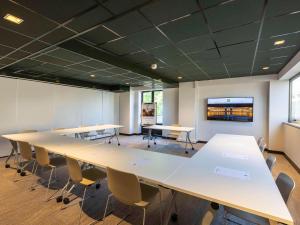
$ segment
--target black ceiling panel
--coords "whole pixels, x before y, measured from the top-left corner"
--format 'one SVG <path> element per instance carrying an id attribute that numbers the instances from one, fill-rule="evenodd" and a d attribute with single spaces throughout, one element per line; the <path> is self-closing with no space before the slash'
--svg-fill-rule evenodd
<path id="1" fill-rule="evenodd" d="M 50 30 L 55 28 L 56 24 L 41 16 L 26 9 L 7 0 L 2 0 L 1 2 L 0 13 L 2 19 L 7 13 L 10 13 L 24 20 L 21 24 L 17 25 L 11 22 L 4 20 L 0 20 L 0 26 L 7 28 L 26 35 L 32 37 L 37 37 Z"/>
<path id="2" fill-rule="evenodd" d="M 230 45 L 243 42 L 252 41 L 257 39 L 259 27 L 259 23 L 252 23 L 247 25 L 231 29 L 224 30 L 213 34 L 214 38 L 216 41 L 218 46 L 221 47 L 223 46 Z"/>
<path id="3" fill-rule="evenodd" d="M 47 53 L 48 55 L 63 59 L 67 61 L 74 62 L 74 63 L 79 62 L 85 61 L 89 60 L 89 58 L 79 54 L 77 54 L 73 52 L 60 48 L 59 48 L 55 50 L 48 53 Z"/>
<path id="4" fill-rule="evenodd" d="M 288 15 L 277 17 L 266 19 L 264 25 L 262 33 L 262 38 L 268 38 L 268 37 L 280 35 L 288 33 L 297 32 L 300 30 L 300 22 L 299 24 L 300 18 L 300 11 L 299 13 Z"/>
<path id="5" fill-rule="evenodd" d="M 163 46 L 169 44 L 169 43 L 165 36 L 162 35 L 157 29 L 153 28 L 151 28 L 128 36 L 128 39 L 140 47 L 146 50 L 161 46 Z"/>
<path id="6" fill-rule="evenodd" d="M 30 53 L 19 50 L 20 51 L 16 51 L 10 54 L 9 57 L 16 59 L 16 60 L 24 58 L 30 55 Z"/>
<path id="7" fill-rule="evenodd" d="M 105 71 L 116 74 L 122 74 L 130 72 L 127 70 L 116 67 L 114 68 L 108 69 Z"/>
<path id="8" fill-rule="evenodd" d="M 98 69 L 105 69 L 110 68 L 113 66 L 111 65 L 100 61 L 94 60 L 89 60 L 91 61 L 87 61 L 80 64 L 88 66 Z"/>
<path id="9" fill-rule="evenodd" d="M 89 72 L 94 71 L 97 69 L 90 67 L 80 64 L 77 64 L 69 66 L 69 68 L 79 70 L 85 72 Z"/>
<path id="10" fill-rule="evenodd" d="M 158 63 L 158 59 L 157 59 L 152 55 L 148 53 L 144 52 L 136 52 L 138 53 L 131 54 L 124 56 L 124 59 L 129 62 L 135 64 L 141 64 L 145 66 L 150 67 L 150 65 L 154 63 Z"/>
<path id="11" fill-rule="evenodd" d="M 17 48 L 23 45 L 32 40 L 32 39 L 26 37 L 7 30 L 0 27 L 0 44 L 12 47 Z"/>
<path id="12" fill-rule="evenodd" d="M 164 46 L 149 50 L 149 52 L 155 56 L 155 57 L 162 58 L 167 58 L 172 57 L 178 55 L 182 55 L 180 51 L 179 51 L 171 45 L 166 45 L 168 46 Z"/>
<path id="13" fill-rule="evenodd" d="M 105 44 L 100 46 L 100 47 L 113 53 L 119 55 L 123 55 L 127 54 L 141 50 L 141 49 L 136 46 L 129 41 L 128 39 L 124 38 L 123 38 L 115 41 L 109 42 Z"/>
<path id="14" fill-rule="evenodd" d="M 68 61 L 58 58 L 47 55 L 42 55 L 35 57 L 32 59 L 44 62 L 48 62 L 54 64 L 60 65 L 61 66 L 65 66 L 73 63 L 69 61 Z"/>
<path id="15" fill-rule="evenodd" d="M 135 33 L 139 31 L 143 30 L 152 26 L 139 12 L 135 11 L 129 13 L 124 15 L 104 24 L 107 27 L 122 36 L 126 36 L 129 34 Z"/>
<path id="16" fill-rule="evenodd" d="M 203 17 L 201 13 L 197 13 L 186 17 L 170 22 L 161 26 L 160 27 L 169 38 L 175 42 L 177 42 L 198 36 L 208 34 L 209 32 L 208 28 L 204 21 Z"/>
<path id="17" fill-rule="evenodd" d="M 229 0 L 198 0 L 201 2 L 201 6 L 205 9 L 206 8 L 217 6 L 217 5 L 228 1 Z"/>
<path id="18" fill-rule="evenodd" d="M 100 44 L 113 40 L 117 38 L 119 38 L 120 37 L 107 29 L 101 26 L 97 28 L 88 32 L 81 36 L 81 38 L 83 38 L 87 40 L 96 44 Z"/>
<path id="19" fill-rule="evenodd" d="M 222 4 L 212 8 L 205 10 L 205 13 L 207 17 L 209 24 L 213 31 L 223 30 L 224 29 L 244 24 L 252 22 L 259 20 L 262 13 L 263 8 L 264 0 L 237 0 L 233 1 L 230 1 L 226 4 Z"/>
<path id="20" fill-rule="evenodd" d="M 181 17 L 196 11 L 200 9 L 198 6 L 197 1 L 191 0 L 184 0 L 184 2 L 181 0 L 164 0 L 162 1 L 155 1 L 147 6 L 143 7 L 141 10 L 154 24 L 158 25 L 165 22 Z"/>
<path id="21" fill-rule="evenodd" d="M 50 0 L 42 1 L 22 0 L 16 0 L 16 2 L 33 10 L 47 17 L 60 23 L 64 22 L 81 13 L 96 5 L 95 1 L 93 0 L 76 1 L 72 0 Z"/>
<path id="22" fill-rule="evenodd" d="M 262 51 L 268 50 L 280 47 L 297 46 L 298 46 L 299 49 L 300 43 L 300 32 L 296 33 L 286 34 L 285 35 L 279 36 L 275 36 L 271 38 L 268 38 L 260 40 L 259 46 L 259 50 Z M 279 41 L 280 40 L 284 40 L 285 42 L 285 43 L 279 46 L 276 46 L 274 45 L 275 41 Z"/>
<path id="23" fill-rule="evenodd" d="M 6 57 L 7 58 L 0 58 L 0 64 L 7 65 L 15 62 L 15 59 L 10 58 Z"/>
<path id="24" fill-rule="evenodd" d="M 92 9 L 86 13 L 74 19 L 69 23 L 68 22 L 67 27 L 71 28 L 79 32 L 81 32 L 94 26 L 99 24 L 104 21 L 112 17 L 112 14 L 110 13 L 104 8 L 100 6 L 96 6 L 98 7 Z"/>
<path id="25" fill-rule="evenodd" d="M 209 35 L 204 35 L 197 37 L 188 39 L 177 43 L 176 45 L 185 52 L 188 53 L 198 52 L 201 51 L 213 48 L 215 48 L 214 42 L 213 41 Z"/>
<path id="26" fill-rule="evenodd" d="M 249 74 L 251 73 L 251 63 L 235 63 L 231 64 L 225 64 L 228 71 L 230 75 L 230 76 L 234 77 L 235 76 Z"/>
<path id="27" fill-rule="evenodd" d="M 42 41 L 52 44 L 55 44 L 72 36 L 76 34 L 75 33 L 68 30 L 64 28 L 59 28 L 41 38 Z"/>
<path id="28" fill-rule="evenodd" d="M 44 62 L 40 62 L 32 59 L 27 59 L 23 60 L 19 62 L 16 65 L 15 63 L 16 67 L 24 68 L 28 68 L 29 69 L 33 67 L 35 67 L 42 64 Z"/>
<path id="29" fill-rule="evenodd" d="M 192 59 L 196 61 L 207 60 L 212 60 L 219 59 L 220 57 L 218 51 L 215 49 L 210 49 L 212 50 L 207 50 L 194 53 L 188 55 L 192 58 Z"/>
<path id="30" fill-rule="evenodd" d="M 249 43 L 244 43 L 228 46 L 220 48 L 220 51 L 223 59 L 225 63 L 229 63 L 246 62 L 252 62 L 254 55 L 255 50 L 256 42 L 247 42 Z"/>
<path id="31" fill-rule="evenodd" d="M 285 1 L 279 0 L 270 0 L 268 3 L 266 14 L 267 17 L 272 17 L 276 16 L 293 12 L 298 11 L 300 11 L 300 1 L 298 0 L 283 0 Z"/>
<path id="32" fill-rule="evenodd" d="M 105 6 L 108 10 L 114 14 L 119 14 L 134 8 L 147 3 L 150 0 L 121 0 L 123 1 L 117 0 L 99 0 L 103 6 Z"/>
<path id="33" fill-rule="evenodd" d="M 47 64 L 44 64 L 34 67 L 33 70 L 38 71 L 44 73 L 49 73 L 62 70 L 64 69 L 63 67 L 52 64 L 51 64 L 45 63 Z"/>
<path id="34" fill-rule="evenodd" d="M 34 53 L 43 49 L 47 47 L 49 47 L 49 45 L 39 41 L 35 41 L 35 42 L 29 44 L 25 47 L 22 48 L 22 50 L 32 53 Z"/>
<path id="35" fill-rule="evenodd" d="M 0 44 L 0 56 L 3 56 L 9 53 L 14 50 L 14 48 L 3 45 Z"/>

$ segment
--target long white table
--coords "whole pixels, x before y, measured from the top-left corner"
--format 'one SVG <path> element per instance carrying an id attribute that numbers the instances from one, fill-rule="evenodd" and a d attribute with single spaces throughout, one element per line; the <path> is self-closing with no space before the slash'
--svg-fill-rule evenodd
<path id="1" fill-rule="evenodd" d="M 272 176 L 258 147 L 254 138 L 250 136 L 228 135 L 220 134 L 216 135 L 198 152 L 191 158 L 177 156 L 160 153 L 115 146 L 106 144 L 97 144 L 91 145 L 91 142 L 75 139 L 65 136 L 61 136 L 46 132 L 34 133 L 3 135 L 4 138 L 16 141 L 26 141 L 33 145 L 37 145 L 57 154 L 70 157 L 75 159 L 101 167 L 110 167 L 135 174 L 145 181 L 171 189 L 173 194 L 172 202 L 173 204 L 177 192 L 185 193 L 200 198 L 238 209 L 268 218 L 272 223 L 276 221 L 288 224 L 293 224 L 293 220 L 283 200 Z M 168 217 L 166 217 L 165 225 L 168 221 Z"/>
<path id="2" fill-rule="evenodd" d="M 120 145 L 119 138 L 118 140 L 119 129 L 125 126 L 119 125 L 109 124 L 105 124 L 103 125 L 84 126 L 80 127 L 72 128 L 70 128 L 54 130 L 51 132 L 63 135 L 74 134 L 77 139 L 80 135 L 80 134 L 87 133 L 94 131 L 101 131 L 111 129 L 115 130 L 114 131 L 109 140 L 109 143 L 111 143 L 111 140 L 115 137 L 116 137 L 118 145 Z"/>
<path id="3" fill-rule="evenodd" d="M 148 129 L 148 148 L 150 148 L 150 139 L 152 139 L 152 130 L 161 130 L 174 131 L 183 132 L 186 134 L 185 147 L 185 153 L 188 154 L 187 147 L 188 142 L 191 146 L 192 150 L 194 150 L 193 144 L 192 143 L 190 139 L 190 133 L 195 129 L 191 127 L 169 126 L 159 125 L 152 125 L 150 126 L 146 126 L 143 128 Z M 156 144 L 155 139 L 154 137 L 154 144 Z"/>

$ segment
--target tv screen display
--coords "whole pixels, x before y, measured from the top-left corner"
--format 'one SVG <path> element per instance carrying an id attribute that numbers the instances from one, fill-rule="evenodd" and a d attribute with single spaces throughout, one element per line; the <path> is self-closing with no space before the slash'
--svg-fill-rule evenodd
<path id="1" fill-rule="evenodd" d="M 208 98 L 207 103 L 207 119 L 210 120 L 235 121 L 246 122 L 253 122 L 253 108 L 254 98 L 252 97 L 229 97 L 227 98 Z"/>

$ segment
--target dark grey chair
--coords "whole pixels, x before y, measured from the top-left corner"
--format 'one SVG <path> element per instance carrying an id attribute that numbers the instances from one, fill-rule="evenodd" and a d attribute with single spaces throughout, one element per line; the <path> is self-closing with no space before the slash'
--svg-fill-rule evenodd
<path id="1" fill-rule="evenodd" d="M 271 172 L 276 162 L 276 157 L 272 155 L 271 155 L 267 157 L 269 158 L 266 159 L 266 163 L 268 167 L 270 170 Z"/>
<path id="2" fill-rule="evenodd" d="M 238 222 L 234 221 L 231 221 L 232 220 L 227 217 L 228 214 L 234 215 L 234 216 L 247 221 L 251 223 L 262 225 L 269 224 L 269 220 L 265 218 L 252 214 L 236 209 L 224 206 L 224 218 L 226 220 L 226 224 L 228 220 L 229 221 L 236 223 Z M 284 201 L 287 203 L 290 196 L 292 192 L 295 187 L 295 183 L 293 179 L 286 174 L 284 173 L 280 173 L 276 179 L 276 183 Z"/>

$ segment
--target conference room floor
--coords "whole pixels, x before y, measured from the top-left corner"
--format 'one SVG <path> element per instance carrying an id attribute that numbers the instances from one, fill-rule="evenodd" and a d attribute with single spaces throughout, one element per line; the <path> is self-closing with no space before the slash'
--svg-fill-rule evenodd
<path id="1" fill-rule="evenodd" d="M 0 160 L 0 219 L 0 223 L 11 224 L 28 224 L 32 225 L 49 224 L 71 225 L 76 223 L 79 215 L 79 204 L 71 205 L 65 208 L 63 204 L 57 204 L 55 200 L 44 202 L 46 188 L 42 186 L 37 187 L 34 191 L 30 190 L 30 185 L 39 181 L 40 177 L 26 176 L 17 182 L 13 181 L 20 178 L 13 169 L 4 169 L 4 158 Z M 200 219 L 209 203 L 184 194 L 179 194 L 177 197 L 178 213 L 179 217 L 177 224 L 186 225 L 195 224 Z M 282 171 L 287 173 L 295 179 L 296 183 L 296 188 L 289 202 L 288 206 L 296 224 L 300 224 L 300 215 L 298 210 L 300 207 L 300 175 L 290 164 L 283 155 L 276 154 L 277 162 L 273 170 L 274 178 Z M 105 205 L 108 192 L 106 181 L 103 181 L 100 189 L 96 191 L 93 187 L 90 192 L 95 196 L 87 200 L 84 205 L 83 210 L 82 224 L 88 224 L 103 215 Z M 141 224 L 142 216 L 142 210 L 137 208 L 132 211 L 132 214 L 120 223 L 121 218 L 129 211 L 128 207 L 123 205 L 117 201 L 113 199 L 114 212 L 107 217 L 105 224 Z M 163 139 L 159 139 L 156 146 L 152 146 L 149 150 L 170 154 L 182 155 L 184 157 L 191 157 L 195 151 L 190 150 L 188 156 L 184 152 L 184 144 L 171 140 Z M 120 136 L 121 145 L 141 149 L 147 149 L 147 140 L 143 141 L 141 136 Z M 147 214 L 146 224 L 151 225 L 159 224 L 159 210 L 158 203 L 159 197 L 154 200 L 154 204 L 148 209 Z M 57 171 L 58 182 L 52 186 L 62 186 L 68 177 L 66 167 L 62 166 Z M 163 208 L 165 208 L 170 198 L 170 190 L 162 189 L 163 204 Z M 213 224 L 222 224 L 222 218 L 223 212 L 221 207 Z M 195 149 L 201 151 L 201 147 L 205 144 L 196 144 Z M 80 187 L 73 192 L 77 195 L 80 191 Z M 78 198 L 73 202 L 79 202 Z M 231 218 L 238 222 L 237 218 Z M 176 224 L 173 221 L 168 224 Z M 97 140 L 98 143 L 104 140 Z M 100 222 L 97 224 L 104 224 Z"/>

